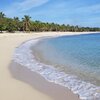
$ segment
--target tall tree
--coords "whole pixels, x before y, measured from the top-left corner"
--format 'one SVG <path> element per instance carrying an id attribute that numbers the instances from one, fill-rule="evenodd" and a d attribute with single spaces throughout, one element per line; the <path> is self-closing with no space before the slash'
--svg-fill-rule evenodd
<path id="1" fill-rule="evenodd" d="M 16 29 L 16 31 L 19 31 L 20 29 L 20 21 L 18 17 L 14 17 L 13 22 L 14 20 L 14 25 Z"/>
<path id="2" fill-rule="evenodd" d="M 2 12 L 0 12 L 0 19 L 5 17 L 5 14 Z"/>
<path id="3" fill-rule="evenodd" d="M 5 20 L 5 14 L 2 12 L 0 12 L 0 31 L 2 34 L 2 32 L 5 28 L 5 24 L 4 26 Z"/>
<path id="4" fill-rule="evenodd" d="M 23 23 L 23 31 L 30 32 L 30 28 L 31 22 L 30 21 L 31 17 L 27 15 L 25 15 L 23 19 L 22 17 Z"/>

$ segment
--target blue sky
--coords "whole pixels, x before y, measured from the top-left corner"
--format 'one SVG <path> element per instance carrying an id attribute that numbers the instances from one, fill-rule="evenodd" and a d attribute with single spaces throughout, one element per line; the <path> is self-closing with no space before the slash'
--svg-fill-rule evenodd
<path id="1" fill-rule="evenodd" d="M 61 24 L 67 24 L 83 26 L 97 27 L 98 25 L 100 28 L 100 0 L 1 0 L 0 3 L 0 11 L 3 11 L 8 17 L 12 17 L 17 16 L 21 18 L 22 17 L 25 15 L 29 15 L 31 16 L 33 20 L 38 20 L 46 22 L 53 22 Z"/>

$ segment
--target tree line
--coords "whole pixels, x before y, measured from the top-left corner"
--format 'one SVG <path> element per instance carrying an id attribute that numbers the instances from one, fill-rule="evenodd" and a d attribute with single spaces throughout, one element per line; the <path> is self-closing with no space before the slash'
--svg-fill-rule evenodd
<path id="1" fill-rule="evenodd" d="M 71 25 L 67 24 L 69 25 L 62 24 L 62 25 L 54 23 L 47 23 L 49 22 L 45 23 L 47 22 L 35 21 L 31 20 L 31 17 L 27 15 L 23 15 L 25 16 L 21 19 L 20 19 L 17 17 L 12 18 L 6 17 L 6 15 L 2 12 L 0 12 L 0 32 L 5 31 L 11 32 L 20 31 L 31 32 L 29 31 L 38 32 L 49 31 L 53 31 L 68 32 L 66 31 L 77 32 L 92 31 L 100 31 L 100 28 L 98 27 L 80 27 L 77 25 L 75 26 Z"/>

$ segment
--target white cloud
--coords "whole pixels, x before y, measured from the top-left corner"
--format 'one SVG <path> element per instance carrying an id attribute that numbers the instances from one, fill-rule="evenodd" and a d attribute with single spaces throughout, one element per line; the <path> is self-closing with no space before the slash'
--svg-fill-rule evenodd
<path id="1" fill-rule="evenodd" d="M 17 3 L 14 5 L 18 6 L 21 11 L 24 11 L 29 10 L 34 7 L 37 7 L 49 1 L 47 0 L 25 0 L 22 2 Z"/>
<path id="2" fill-rule="evenodd" d="M 5 13 L 8 15 L 12 15 L 20 13 L 24 13 L 24 12 L 29 10 L 35 7 L 41 6 L 42 5 L 48 2 L 50 0 L 24 0 L 21 2 L 15 2 L 9 7 L 5 10 Z"/>

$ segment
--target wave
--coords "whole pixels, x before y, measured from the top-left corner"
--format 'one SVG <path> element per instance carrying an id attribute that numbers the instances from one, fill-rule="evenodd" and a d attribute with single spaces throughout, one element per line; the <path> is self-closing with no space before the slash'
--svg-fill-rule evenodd
<path id="1" fill-rule="evenodd" d="M 76 76 L 72 76 L 74 75 L 67 74 L 63 72 L 59 71 L 55 68 L 53 66 L 47 65 L 43 63 L 41 63 L 36 60 L 34 55 L 31 49 L 32 46 L 37 45 L 35 44 L 41 40 L 42 39 L 35 39 L 25 42 L 16 48 L 13 56 L 13 60 L 18 63 L 24 66 L 30 70 L 34 72 L 34 71 L 41 75 L 42 76 L 47 80 L 50 82 L 55 82 L 53 83 L 58 84 L 62 86 L 66 87 L 72 91 L 74 93 L 79 95 L 80 99 L 85 100 L 100 100 L 100 87 L 97 86 L 87 82 L 81 80 Z"/>

